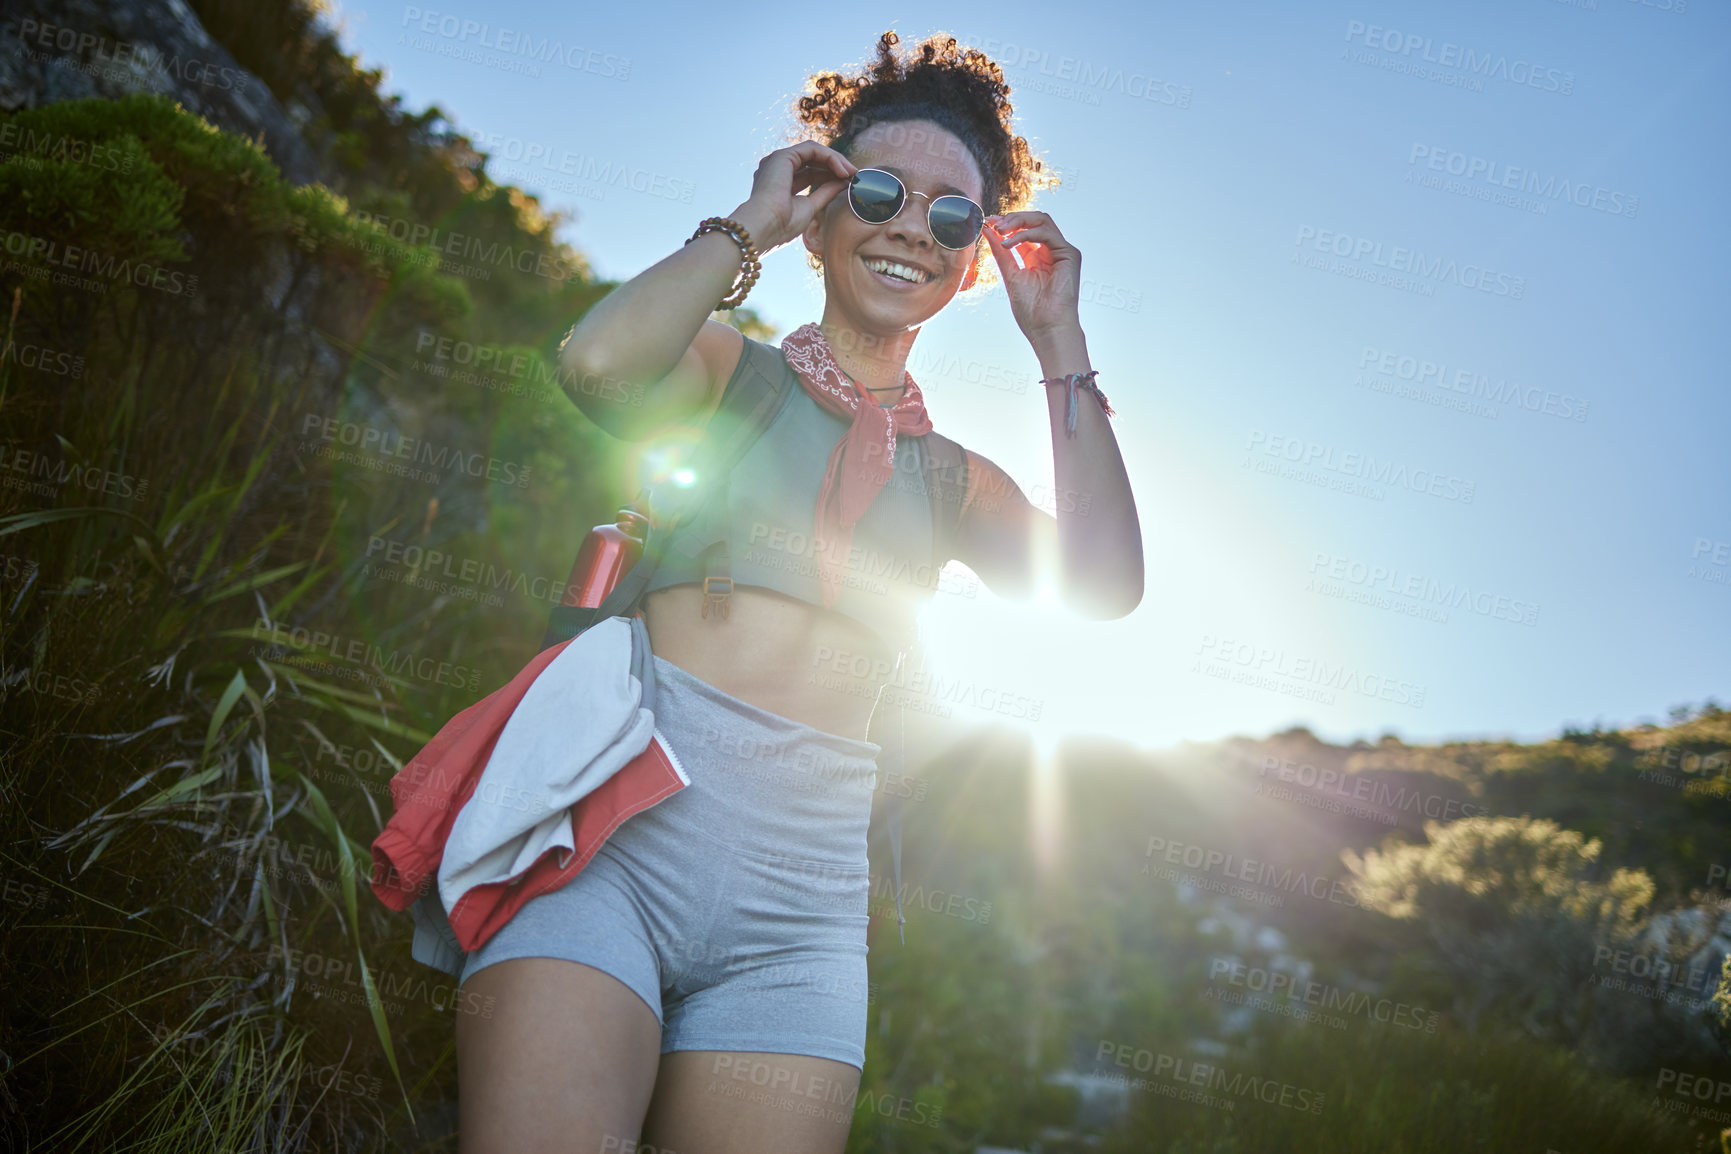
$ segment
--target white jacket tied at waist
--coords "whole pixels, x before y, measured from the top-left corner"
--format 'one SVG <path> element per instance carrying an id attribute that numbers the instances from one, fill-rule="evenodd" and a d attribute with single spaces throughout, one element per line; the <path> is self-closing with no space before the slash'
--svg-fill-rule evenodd
<path id="1" fill-rule="evenodd" d="M 412 957 L 459 977 L 464 956 L 445 916 L 470 889 L 483 884 L 507 882 L 525 873 L 549 849 L 558 849 L 561 867 L 575 851 L 570 808 L 645 750 L 654 737 L 654 670 L 647 632 L 640 618 L 615 617 L 600 621 L 577 636 L 536 678 L 509 718 L 472 793 L 452 824 L 438 871 L 438 903 L 425 893 L 413 905 L 416 927 Z M 689 785 L 684 769 L 674 760 L 675 772 Z"/>

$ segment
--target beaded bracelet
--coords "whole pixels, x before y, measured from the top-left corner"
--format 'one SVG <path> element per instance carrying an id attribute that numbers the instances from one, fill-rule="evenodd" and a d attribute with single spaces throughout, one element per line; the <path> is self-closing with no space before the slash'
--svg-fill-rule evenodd
<path id="1" fill-rule="evenodd" d="M 717 305 L 717 309 L 731 309 L 741 305 L 761 273 L 761 264 L 758 251 L 752 242 L 748 231 L 736 221 L 730 218 L 712 217 L 704 220 L 695 233 L 684 243 L 689 244 L 708 232 L 719 231 L 726 233 L 740 248 L 742 253 L 741 272 L 732 285 L 729 293 Z"/>
<path id="2" fill-rule="evenodd" d="M 1092 392 L 1097 398 L 1105 414 L 1109 417 L 1116 415 L 1095 380 L 1099 370 L 1094 370 L 1086 373 L 1072 373 L 1060 378 L 1041 379 L 1041 383 L 1049 387 L 1062 385 L 1066 388 L 1066 413 L 1065 424 L 1066 436 L 1073 438 L 1076 432 L 1078 411 L 1077 390 L 1081 388 Z"/>

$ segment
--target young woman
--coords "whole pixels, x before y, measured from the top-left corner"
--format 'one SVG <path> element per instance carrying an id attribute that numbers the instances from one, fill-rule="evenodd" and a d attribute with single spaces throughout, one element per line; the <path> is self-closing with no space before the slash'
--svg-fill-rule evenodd
<path id="1" fill-rule="evenodd" d="M 615 403 L 616 389 L 571 390 L 584 413 L 614 436 L 640 442 L 673 424 L 703 424 L 737 375 L 782 372 L 798 377 L 785 407 L 730 475 L 727 499 L 704 527 L 725 550 L 735 582 L 724 612 L 707 612 L 703 584 L 712 553 L 668 553 L 643 604 L 657 674 L 656 722 L 691 776 L 691 785 L 625 822 L 570 884 L 531 901 L 468 961 L 462 983 L 496 1007 L 492 1016 L 460 1015 L 457 1030 L 463 1154 L 631 1150 L 634 1143 L 675 1154 L 843 1151 L 849 1130 L 866 1036 L 867 833 L 878 745 L 864 739 L 876 689 L 910 634 L 913 611 L 934 593 L 932 514 L 920 465 L 929 423 L 907 363 L 918 330 L 959 292 L 1002 276 L 1013 317 L 1039 360 L 1061 494 L 1057 518 L 1035 509 L 1002 470 L 972 451 L 953 554 L 1001 595 L 1025 597 L 1050 563 L 1063 601 L 1092 618 L 1121 618 L 1140 602 L 1144 569 L 1136 508 L 1077 316 L 1081 257 L 1046 213 L 1027 209 L 1039 168 L 1012 123 L 1000 68 L 941 35 L 900 56 L 888 31 L 861 75 L 822 74 L 797 109 L 813 136 L 762 159 L 745 202 L 597 304 L 568 337 L 562 353 L 567 379 L 628 381 L 646 390 L 641 408 Z M 825 278 L 823 319 L 768 347 L 709 316 L 755 278 L 750 259 L 799 239 Z"/>

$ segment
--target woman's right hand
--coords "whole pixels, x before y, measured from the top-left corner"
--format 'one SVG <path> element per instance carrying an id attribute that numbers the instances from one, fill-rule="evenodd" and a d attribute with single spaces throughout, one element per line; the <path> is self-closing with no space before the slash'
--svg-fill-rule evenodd
<path id="1" fill-rule="evenodd" d="M 810 139 L 770 153 L 761 160 L 754 175 L 752 194 L 732 215 L 750 231 L 755 247 L 764 254 L 800 236 L 819 212 L 846 189 L 859 168 L 839 152 Z"/>

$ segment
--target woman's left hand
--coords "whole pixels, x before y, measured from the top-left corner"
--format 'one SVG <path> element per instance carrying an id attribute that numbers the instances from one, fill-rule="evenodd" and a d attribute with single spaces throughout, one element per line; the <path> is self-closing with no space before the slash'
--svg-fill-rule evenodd
<path id="1" fill-rule="evenodd" d="M 1081 253 L 1061 235 L 1049 214 L 1039 211 L 1021 211 L 988 218 L 983 235 L 999 265 L 1016 323 L 1031 341 L 1041 334 L 1072 325 L 1079 326 L 1079 296 Z M 1015 255 L 1020 255 L 1025 268 L 1018 266 Z"/>

